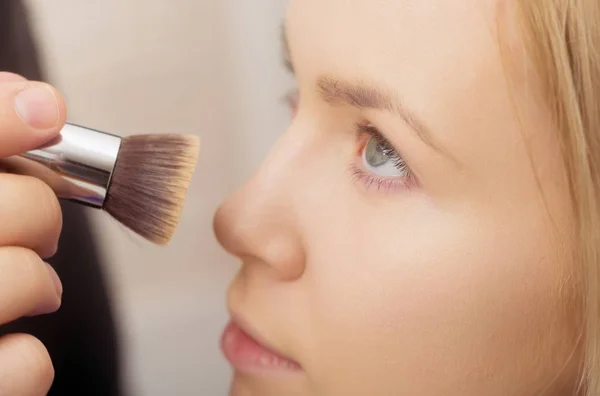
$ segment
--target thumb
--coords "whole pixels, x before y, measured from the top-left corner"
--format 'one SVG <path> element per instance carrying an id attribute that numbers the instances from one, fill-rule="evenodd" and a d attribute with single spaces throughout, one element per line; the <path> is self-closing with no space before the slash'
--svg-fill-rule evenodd
<path id="1" fill-rule="evenodd" d="M 0 82 L 0 158 L 20 154 L 38 147 L 58 136 L 66 120 L 66 108 L 63 98 L 56 89 L 46 83 L 28 81 Z"/>

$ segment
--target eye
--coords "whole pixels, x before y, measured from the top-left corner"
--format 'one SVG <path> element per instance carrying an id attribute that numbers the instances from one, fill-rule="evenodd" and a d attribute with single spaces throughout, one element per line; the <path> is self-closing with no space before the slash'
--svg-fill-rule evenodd
<path id="1" fill-rule="evenodd" d="M 361 143 L 355 164 L 351 167 L 352 173 L 355 179 L 363 184 L 368 188 L 375 187 L 379 190 L 406 190 L 417 185 L 416 179 L 405 161 L 398 151 L 392 145 L 372 124 L 358 124 L 358 130 Z"/>
<path id="2" fill-rule="evenodd" d="M 401 177 L 406 175 L 408 171 L 407 165 L 402 158 L 387 140 L 379 136 L 370 136 L 369 139 L 362 152 L 363 164 L 366 170 L 380 177 Z"/>

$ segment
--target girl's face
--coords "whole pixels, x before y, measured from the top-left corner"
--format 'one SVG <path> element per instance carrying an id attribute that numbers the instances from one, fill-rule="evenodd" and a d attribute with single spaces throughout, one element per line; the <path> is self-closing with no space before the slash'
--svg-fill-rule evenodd
<path id="1" fill-rule="evenodd" d="M 224 333 L 223 348 L 236 368 L 232 394 L 270 396 L 295 395 L 356 396 L 375 395 L 461 396 L 564 395 L 575 380 L 577 363 L 573 350 L 575 334 L 569 296 L 570 263 L 561 249 L 571 229 L 560 151 L 524 51 L 515 5 L 505 0 L 420 1 L 414 0 L 291 0 L 286 23 L 289 58 L 296 75 L 300 98 L 293 122 L 254 177 L 219 209 L 215 221 L 216 233 L 223 246 L 242 260 L 242 267 L 229 292 L 229 306 L 237 324 Z M 236 326 L 262 342 L 258 345 Z"/>

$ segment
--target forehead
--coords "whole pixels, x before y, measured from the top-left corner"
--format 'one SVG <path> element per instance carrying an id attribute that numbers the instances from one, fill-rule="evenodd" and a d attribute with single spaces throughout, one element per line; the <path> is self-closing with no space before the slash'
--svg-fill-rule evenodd
<path id="1" fill-rule="evenodd" d="M 453 122 L 457 128 L 474 117 L 482 117 L 485 112 L 472 113 L 472 109 L 487 106 L 490 114 L 505 104 L 507 53 L 502 51 L 501 44 L 507 37 L 505 33 L 512 25 L 505 23 L 508 14 L 505 0 L 291 0 L 286 23 L 291 55 L 300 85 L 312 84 L 319 75 L 332 75 L 339 79 L 366 81 L 391 88 L 435 130 L 446 132 Z M 447 140 L 457 137 L 448 133 Z"/>
<path id="2" fill-rule="evenodd" d="M 345 63 L 359 67 L 369 63 L 397 67 L 399 63 L 416 64 L 422 65 L 448 57 L 459 58 L 470 54 L 472 59 L 481 59 L 480 49 L 490 49 L 490 44 L 496 44 L 498 39 L 496 22 L 499 6 L 498 0 L 291 0 L 288 17 L 288 34 L 292 43 L 292 50 L 300 56 L 306 53 L 319 60 L 320 65 L 334 66 Z"/>

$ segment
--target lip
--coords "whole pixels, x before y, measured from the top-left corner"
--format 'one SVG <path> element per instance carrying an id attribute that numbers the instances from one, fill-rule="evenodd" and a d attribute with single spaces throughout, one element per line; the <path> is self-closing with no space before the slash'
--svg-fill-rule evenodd
<path id="1" fill-rule="evenodd" d="M 282 374 L 292 374 L 301 372 L 302 368 L 298 363 L 284 356 L 269 345 L 259 335 L 255 333 L 239 318 L 233 317 L 224 330 L 221 340 L 221 349 L 225 357 L 233 367 L 241 372 L 249 374 L 265 375 Z"/>

